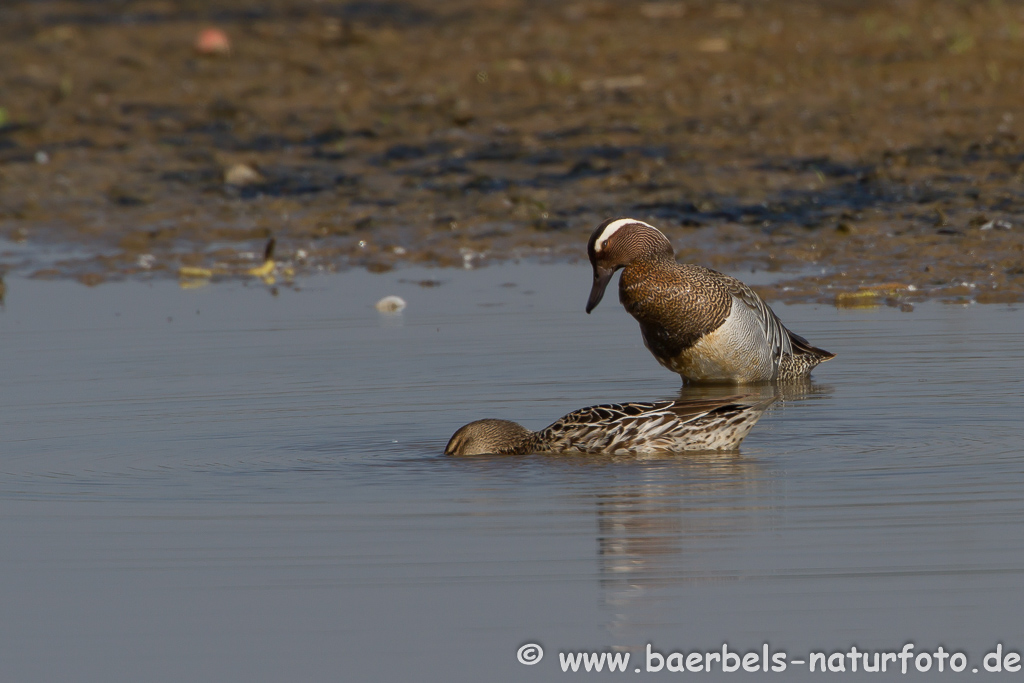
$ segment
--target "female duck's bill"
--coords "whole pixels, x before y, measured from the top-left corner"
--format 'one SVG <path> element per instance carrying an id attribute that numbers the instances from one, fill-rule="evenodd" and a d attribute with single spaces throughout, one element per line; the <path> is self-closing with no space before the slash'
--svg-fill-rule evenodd
<path id="1" fill-rule="evenodd" d="M 568 414 L 542 430 L 534 432 L 514 422 L 494 419 L 477 420 L 462 427 L 450 439 L 445 449 L 445 455 L 514 454 L 546 453 L 625 454 L 670 453 L 735 450 L 775 398 L 749 403 L 743 402 L 746 396 L 734 396 L 718 399 L 697 399 L 643 403 L 610 404 L 587 407 Z"/>

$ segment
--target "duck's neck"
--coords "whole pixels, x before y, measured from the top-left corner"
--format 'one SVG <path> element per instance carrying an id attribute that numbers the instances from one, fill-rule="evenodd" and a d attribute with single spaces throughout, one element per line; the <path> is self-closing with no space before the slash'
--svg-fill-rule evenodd
<path id="1" fill-rule="evenodd" d="M 542 438 L 539 432 L 534 432 L 524 429 L 524 433 L 517 435 L 509 444 L 507 449 L 505 449 L 505 453 L 512 455 L 525 455 L 545 451 L 546 449 Z"/>
<path id="2" fill-rule="evenodd" d="M 637 230 L 629 236 L 630 250 L 634 256 L 634 260 L 646 259 L 675 261 L 674 250 L 671 243 L 663 233 L 653 228 L 645 228 Z"/>

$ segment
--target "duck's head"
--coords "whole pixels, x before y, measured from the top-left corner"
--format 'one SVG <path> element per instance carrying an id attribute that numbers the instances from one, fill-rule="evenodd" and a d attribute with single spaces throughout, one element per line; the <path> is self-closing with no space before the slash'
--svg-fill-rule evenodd
<path id="1" fill-rule="evenodd" d="M 517 454 L 524 454 L 530 452 L 530 446 L 534 433 L 515 422 L 496 419 L 485 419 L 472 422 L 460 428 L 450 439 L 445 449 L 445 455 Z"/>
<path id="2" fill-rule="evenodd" d="M 672 259 L 674 252 L 671 244 L 665 235 L 656 228 L 639 220 L 627 218 L 608 219 L 597 227 L 588 243 L 588 255 L 593 268 L 593 284 L 585 312 L 590 313 L 600 302 L 613 274 L 620 268 L 627 266 L 635 260 L 643 257 L 665 255 Z"/>

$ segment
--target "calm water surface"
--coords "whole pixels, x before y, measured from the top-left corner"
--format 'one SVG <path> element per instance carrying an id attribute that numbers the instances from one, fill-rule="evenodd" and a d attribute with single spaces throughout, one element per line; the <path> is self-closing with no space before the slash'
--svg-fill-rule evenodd
<path id="1" fill-rule="evenodd" d="M 300 292 L 225 284 L 185 292 L 171 282 L 82 285 L 8 278 L 7 304 L 0 311 L 0 543 L 0 681 L 543 681 L 562 678 L 558 651 L 616 649 L 632 653 L 631 673 L 648 642 L 661 652 L 721 649 L 786 651 L 792 660 L 814 651 L 896 651 L 913 641 L 917 653 L 939 647 L 966 652 L 972 669 L 998 643 L 1019 652 L 1024 646 L 1019 612 L 1024 601 L 1024 315 L 1018 307 L 924 305 L 911 312 L 790 306 L 776 309 L 791 328 L 840 356 L 816 371 L 814 385 L 771 408 L 736 455 L 658 458 L 506 457 L 445 458 L 440 451 L 455 428 L 480 416 L 507 417 L 539 429 L 570 410 L 600 402 L 677 397 L 680 383 L 644 351 L 635 324 L 611 296 L 589 317 L 582 312 L 591 281 L 587 267 L 517 265 L 473 271 L 407 270 L 378 275 L 355 272 L 305 281 Z M 371 304 L 385 294 L 401 294 L 410 304 L 400 316 L 381 316 Z M 547 656 L 532 668 L 516 662 L 523 643 L 542 643 Z M 745 674 L 777 680 L 811 678 L 795 664 L 783 675 Z"/>

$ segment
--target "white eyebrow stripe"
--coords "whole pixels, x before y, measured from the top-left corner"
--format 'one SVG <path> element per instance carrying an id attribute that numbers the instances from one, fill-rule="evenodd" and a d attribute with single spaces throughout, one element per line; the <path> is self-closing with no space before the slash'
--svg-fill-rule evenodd
<path id="1" fill-rule="evenodd" d="M 614 220 L 606 226 L 598 238 L 595 243 L 595 250 L 600 250 L 615 232 L 626 225 L 633 224 L 639 224 L 644 226 L 653 228 L 653 226 L 638 220 L 629 218 Z"/>

